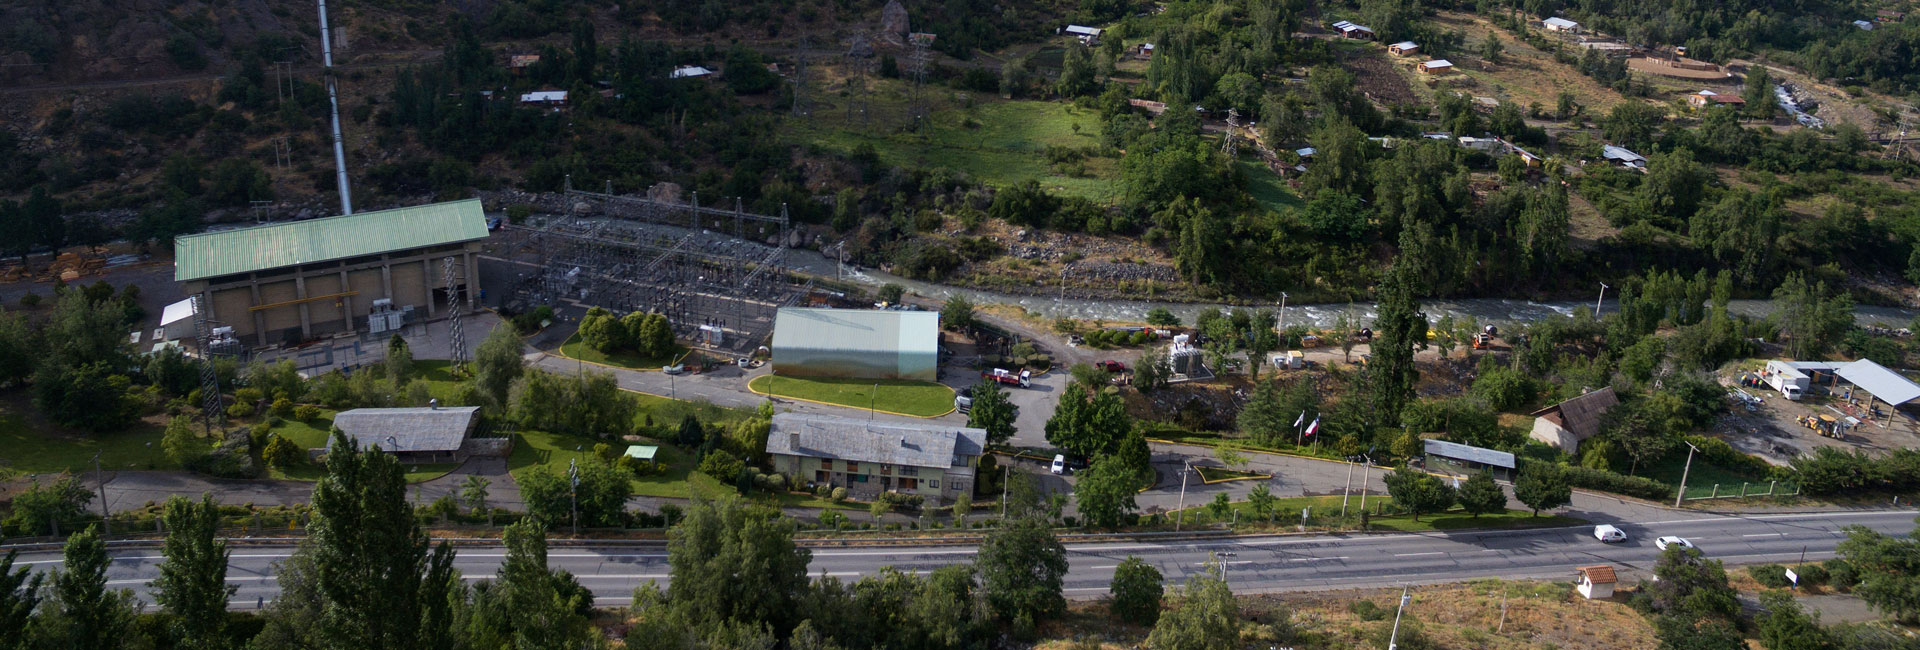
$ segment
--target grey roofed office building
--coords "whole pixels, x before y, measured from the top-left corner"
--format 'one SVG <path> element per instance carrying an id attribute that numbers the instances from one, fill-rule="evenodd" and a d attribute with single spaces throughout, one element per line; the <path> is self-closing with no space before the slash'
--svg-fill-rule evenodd
<path id="1" fill-rule="evenodd" d="M 788 307 L 777 311 L 771 348 L 773 371 L 777 375 L 850 378 L 938 380 L 940 326 L 938 313 L 925 311 L 861 310 Z"/>
<path id="2" fill-rule="evenodd" d="M 986 430 L 932 421 L 918 422 L 890 421 L 805 414 L 787 412 L 773 415 L 766 451 L 772 457 L 775 471 L 804 481 L 847 488 L 859 496 L 891 491 L 941 498 L 956 495 L 972 487 L 974 461 L 985 452 Z"/>
<path id="3" fill-rule="evenodd" d="M 479 422 L 477 406 L 458 407 L 362 408 L 339 412 L 332 424 L 348 438 L 356 441 L 361 449 L 379 448 L 410 462 L 454 462 L 462 458 L 462 448 Z"/>

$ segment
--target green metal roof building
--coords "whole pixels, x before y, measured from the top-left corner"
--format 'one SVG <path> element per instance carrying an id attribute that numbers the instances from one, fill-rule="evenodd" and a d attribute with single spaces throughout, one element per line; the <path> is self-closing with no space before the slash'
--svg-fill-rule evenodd
<path id="1" fill-rule="evenodd" d="M 489 231 L 480 199 L 457 201 L 184 236 L 175 239 L 176 278 L 188 294 L 199 294 L 215 325 L 232 327 L 239 339 L 254 346 L 296 341 L 345 332 L 379 333 L 397 329 L 403 324 L 442 316 L 451 305 L 467 311 L 477 305 L 478 277 L 475 256 Z M 447 284 L 447 266 L 452 265 L 453 286 Z"/>
<path id="2" fill-rule="evenodd" d="M 776 315 L 772 347 L 773 372 L 777 375 L 893 379 L 937 380 L 939 335 L 939 316 L 938 312 L 802 308 L 782 308 Z"/>

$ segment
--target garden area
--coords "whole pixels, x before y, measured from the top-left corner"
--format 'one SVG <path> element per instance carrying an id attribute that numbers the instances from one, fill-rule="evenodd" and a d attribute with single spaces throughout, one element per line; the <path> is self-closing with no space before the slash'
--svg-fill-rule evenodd
<path id="1" fill-rule="evenodd" d="M 688 349 L 676 342 L 666 318 L 661 314 L 634 312 L 618 318 L 605 309 L 594 307 L 582 318 L 577 331 L 561 345 L 562 356 L 586 362 L 637 370 L 656 370 L 676 362 L 686 356 Z"/>
<path id="2" fill-rule="evenodd" d="M 910 380 L 886 380 L 779 376 L 768 374 L 756 378 L 749 383 L 749 389 L 759 394 L 805 400 L 864 410 L 869 409 L 918 417 L 935 417 L 954 411 L 954 391 L 945 385 L 934 382 Z"/>
<path id="3" fill-rule="evenodd" d="M 688 349 L 683 346 L 677 346 L 668 353 L 660 355 L 647 354 L 634 350 L 617 349 L 612 352 L 602 352 L 589 345 L 577 333 L 568 338 L 560 347 L 561 356 L 590 363 L 642 371 L 656 371 L 665 366 L 672 365 L 687 355 Z"/>

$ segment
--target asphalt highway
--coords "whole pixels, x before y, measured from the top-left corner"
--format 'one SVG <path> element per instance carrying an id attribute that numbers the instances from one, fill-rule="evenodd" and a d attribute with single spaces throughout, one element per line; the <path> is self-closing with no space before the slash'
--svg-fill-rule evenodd
<path id="1" fill-rule="evenodd" d="M 1238 593 L 1274 592 L 1442 583 L 1482 577 L 1571 579 L 1576 567 L 1609 563 L 1626 577 L 1649 577 L 1659 553 L 1652 542 L 1656 536 L 1675 535 L 1687 538 L 1711 558 L 1735 565 L 1827 559 L 1845 537 L 1842 528 L 1858 525 L 1891 535 L 1905 535 L 1916 527 L 1912 509 L 1732 517 L 1692 518 L 1617 525 L 1631 536 L 1626 543 L 1604 544 L 1593 538 L 1590 526 L 1526 530 L 1386 534 L 1236 537 L 1228 539 L 1067 544 L 1071 568 L 1064 588 L 1070 598 L 1095 598 L 1105 595 L 1115 565 L 1135 555 L 1157 566 L 1172 584 L 1201 569 L 1211 556 L 1223 562 L 1229 582 Z M 595 593 L 598 606 L 622 606 L 630 603 L 633 589 L 650 581 L 667 583 L 667 556 L 663 547 L 553 548 L 549 552 L 549 565 L 570 571 Z M 974 559 L 972 546 L 922 546 L 815 548 L 810 572 L 851 581 L 887 566 L 920 573 Z M 237 609 L 251 609 L 271 602 L 277 593 L 276 563 L 292 554 L 291 546 L 247 546 L 234 548 L 228 580 L 239 588 L 231 604 Z M 162 558 L 156 548 L 118 549 L 108 575 L 111 588 L 132 588 L 143 601 L 153 602 L 145 592 Z M 504 556 L 504 548 L 470 547 L 459 550 L 456 566 L 469 581 L 491 578 Z M 58 552 L 23 553 L 18 561 L 40 571 L 59 567 Z"/>

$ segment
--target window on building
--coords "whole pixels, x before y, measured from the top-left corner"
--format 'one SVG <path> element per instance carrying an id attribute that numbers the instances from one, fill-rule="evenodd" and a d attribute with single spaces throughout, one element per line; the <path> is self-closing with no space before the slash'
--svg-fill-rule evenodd
<path id="1" fill-rule="evenodd" d="M 905 490 L 910 490 L 917 489 L 917 480 L 912 478 L 901 478 L 899 481 L 899 488 Z"/>
<path id="2" fill-rule="evenodd" d="M 816 471 L 815 476 L 815 482 L 824 484 L 829 482 L 829 473 L 826 471 Z"/>
<path id="3" fill-rule="evenodd" d="M 849 481 L 857 483 L 868 483 L 868 475 L 862 474 L 849 474 Z"/>
<path id="4" fill-rule="evenodd" d="M 939 482 L 936 478 L 936 480 L 929 480 L 929 487 L 933 489 L 939 489 Z"/>
<path id="5" fill-rule="evenodd" d="M 832 459 L 821 458 L 820 461 L 820 469 L 827 470 L 832 470 Z"/>
<path id="6" fill-rule="evenodd" d="M 892 475 L 892 466 L 883 464 L 880 467 L 880 473 L 883 475 Z"/>
<path id="7" fill-rule="evenodd" d="M 846 472 L 850 474 L 855 473 L 859 471 L 859 464 L 854 461 L 846 461 Z"/>
<path id="8" fill-rule="evenodd" d="M 918 467 L 902 467 L 900 473 L 903 476 L 917 476 Z"/>

